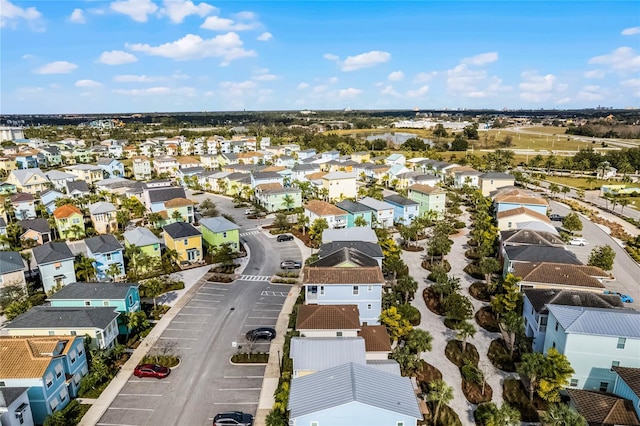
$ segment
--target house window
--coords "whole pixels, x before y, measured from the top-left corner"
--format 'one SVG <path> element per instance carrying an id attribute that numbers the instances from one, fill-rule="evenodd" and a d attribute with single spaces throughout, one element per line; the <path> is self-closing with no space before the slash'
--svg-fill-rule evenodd
<path id="1" fill-rule="evenodd" d="M 61 364 L 57 364 L 54 369 L 56 374 L 56 378 L 60 378 L 62 374 L 63 370 L 63 368 Z"/>
<path id="2" fill-rule="evenodd" d="M 112 259 L 112 255 L 111 253 L 107 253 L 105 256 L 105 257 L 107 261 L 111 261 Z"/>
<path id="3" fill-rule="evenodd" d="M 184 239 L 183 241 L 183 245 L 188 245 L 188 239 Z"/>
<path id="4" fill-rule="evenodd" d="M 226 240 L 227 236 L 227 232 L 223 232 L 223 238 L 225 238 Z"/>
<path id="5" fill-rule="evenodd" d="M 600 382 L 599 392 L 607 392 L 608 387 L 609 383 L 607 382 Z"/>
<path id="6" fill-rule="evenodd" d="M 559 325 L 558 321 L 556 319 L 555 326 L 555 331 L 558 331 Z"/>
<path id="7" fill-rule="evenodd" d="M 353 286 L 353 295 L 358 295 L 359 293 L 359 286 Z"/>
<path id="8" fill-rule="evenodd" d="M 367 304 L 367 310 L 371 310 L 372 308 L 372 304 Z"/>
<path id="9" fill-rule="evenodd" d="M 338 331 L 337 333 L 336 331 L 336 336 L 338 337 L 342 337 L 343 335 L 344 334 L 340 331 Z"/>
<path id="10" fill-rule="evenodd" d="M 404 426 L 404 421 L 398 421 L 396 424 L 396 426 Z"/>
<path id="11" fill-rule="evenodd" d="M 57 263 L 55 263 L 54 266 L 56 270 L 59 270 L 61 267 L 61 263 L 59 262 Z"/>
<path id="12" fill-rule="evenodd" d="M 91 304 L 91 302 L 89 301 L 84 301 L 84 306 L 90 306 Z"/>
<path id="13" fill-rule="evenodd" d="M 617 348 L 620 349 L 624 349 L 626 344 L 626 338 L 620 337 L 619 339 L 618 337 Z"/>
<path id="14" fill-rule="evenodd" d="M 129 295 L 128 298 L 129 304 L 132 305 L 133 305 L 133 299 L 132 295 Z"/>
<path id="15" fill-rule="evenodd" d="M 109 303 L 111 302 L 107 301 L 103 301 L 103 306 L 109 306 Z"/>
<path id="16" fill-rule="evenodd" d="M 49 336 L 51 336 L 55 335 L 55 332 L 51 330 L 49 330 L 48 333 Z"/>
<path id="17" fill-rule="evenodd" d="M 319 422 L 317 421 L 311 421 L 310 424 L 310 426 L 319 426 Z"/>
<path id="18" fill-rule="evenodd" d="M 59 402 L 56 396 L 50 403 L 50 407 L 52 412 L 55 412 L 56 409 L 59 403 Z"/>
<path id="19" fill-rule="evenodd" d="M 373 290 L 373 286 L 372 285 L 368 285 L 367 287 L 367 291 L 370 292 Z"/>
<path id="20" fill-rule="evenodd" d="M 78 218 L 74 218 L 73 220 L 72 218 L 72 223 L 74 224 L 78 224 L 80 223 L 80 219 Z"/>
<path id="21" fill-rule="evenodd" d="M 323 296 L 325 295 L 325 290 L 324 286 L 320 286 L 320 295 Z"/>
<path id="22" fill-rule="evenodd" d="M 611 368 L 611 370 L 612 372 L 614 367 L 619 367 L 620 363 L 619 361 L 612 361 Z"/>
<path id="23" fill-rule="evenodd" d="M 83 355 L 83 349 L 84 348 L 80 347 L 78 349 L 78 355 L 79 357 Z"/>
<path id="24" fill-rule="evenodd" d="M 573 387 L 577 387 L 579 382 L 578 379 L 571 379 L 570 382 L 570 386 Z"/>
<path id="25" fill-rule="evenodd" d="M 63 388 L 59 394 L 61 402 L 64 402 L 66 399 L 68 395 L 68 392 L 66 388 L 67 387 Z"/>
<path id="26" fill-rule="evenodd" d="M 53 375 L 54 374 L 50 373 L 46 375 L 45 381 L 46 387 L 47 389 L 51 387 L 53 383 Z"/>
<path id="27" fill-rule="evenodd" d="M 555 350 L 556 346 L 556 344 L 555 340 L 552 344 L 552 346 Z"/>
<path id="28" fill-rule="evenodd" d="M 72 350 L 69 355 L 70 359 L 70 363 L 73 364 L 75 363 L 77 355 L 77 352 L 74 350 Z"/>
<path id="29" fill-rule="evenodd" d="M 75 331 L 71 331 L 70 333 L 72 336 L 76 336 L 77 334 L 78 333 L 74 330 Z"/>

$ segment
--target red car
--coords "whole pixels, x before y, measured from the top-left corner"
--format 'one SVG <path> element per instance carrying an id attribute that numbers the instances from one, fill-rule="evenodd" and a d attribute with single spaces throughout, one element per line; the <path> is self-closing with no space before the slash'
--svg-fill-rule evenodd
<path id="1" fill-rule="evenodd" d="M 134 375 L 137 377 L 152 377 L 160 379 L 165 378 L 170 374 L 170 368 L 159 365 L 153 364 L 143 364 L 137 366 L 134 370 Z"/>

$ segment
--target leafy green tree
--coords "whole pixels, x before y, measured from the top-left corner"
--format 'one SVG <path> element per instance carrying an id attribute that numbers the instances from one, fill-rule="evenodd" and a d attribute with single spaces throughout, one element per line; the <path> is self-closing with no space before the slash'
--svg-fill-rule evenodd
<path id="1" fill-rule="evenodd" d="M 491 281 L 492 275 L 500 269 L 500 262 L 496 258 L 490 257 L 483 257 L 479 263 L 479 268 L 481 272 L 485 275 L 485 279 L 488 287 L 491 287 Z"/>
<path id="2" fill-rule="evenodd" d="M 290 194 L 288 194 L 283 197 L 283 201 L 288 211 L 289 209 L 289 212 L 292 208 L 295 202 L 293 198 Z"/>
<path id="3" fill-rule="evenodd" d="M 505 338 L 505 342 L 510 353 L 510 357 L 512 357 L 516 347 L 516 338 L 524 334 L 524 324 L 522 316 L 516 312 L 510 311 L 501 316 L 500 322 L 500 328 L 502 331 Z"/>
<path id="4" fill-rule="evenodd" d="M 354 225 L 357 227 L 364 227 L 368 226 L 368 222 L 366 220 L 363 216 L 359 216 L 354 219 Z"/>
<path id="5" fill-rule="evenodd" d="M 565 229 L 572 233 L 582 231 L 583 227 L 582 223 L 579 216 L 576 212 L 571 212 L 565 216 L 562 220 L 562 224 Z"/>
<path id="6" fill-rule="evenodd" d="M 473 362 L 468 359 L 464 359 L 464 363 L 461 369 L 461 373 L 464 379 L 470 382 L 475 383 L 482 386 L 482 395 L 484 395 L 485 389 L 485 377 L 482 371 L 473 364 Z"/>
<path id="7" fill-rule="evenodd" d="M 550 348 L 546 355 L 546 365 L 545 374 L 540 380 L 538 390 L 538 395 L 547 402 L 558 402 L 560 399 L 560 391 L 566 387 L 569 383 L 569 379 L 575 372 L 566 356 L 560 353 L 554 348 Z"/>
<path id="8" fill-rule="evenodd" d="M 451 144 L 451 151 L 466 151 L 468 148 L 468 141 L 461 136 L 463 135 L 457 134 L 454 140 Z"/>
<path id="9" fill-rule="evenodd" d="M 469 321 L 463 321 L 456 325 L 456 338 L 460 339 L 462 343 L 461 342 L 462 348 L 462 352 L 465 353 L 466 347 L 467 339 L 474 336 L 477 331 L 475 327 Z"/>
<path id="10" fill-rule="evenodd" d="M 382 312 L 380 316 L 380 322 L 385 325 L 390 336 L 394 341 L 398 341 L 409 333 L 413 328 L 409 321 L 403 318 L 398 311 L 396 306 L 391 306 L 390 308 Z"/>
<path id="11" fill-rule="evenodd" d="M 129 211 L 125 210 L 118 210 L 116 213 L 116 221 L 119 227 L 119 229 L 125 229 L 128 224 L 130 220 L 131 213 Z M 114 231 L 116 230 L 111 230 Z"/>
<path id="12" fill-rule="evenodd" d="M 491 308 L 496 315 L 500 318 L 500 316 L 515 310 L 521 297 L 521 293 L 519 291 L 518 283 L 521 279 L 510 273 L 502 280 L 501 280 L 496 291 L 497 294 L 492 299 L 490 303 Z"/>
<path id="13" fill-rule="evenodd" d="M 412 352 L 406 346 L 402 346 L 398 345 L 394 349 L 390 355 L 390 358 L 398 362 L 400 366 L 401 372 L 403 376 L 415 376 L 420 369 L 421 365 L 421 359 L 418 354 Z"/>
<path id="14" fill-rule="evenodd" d="M 405 336 L 405 347 L 409 349 L 411 352 L 419 355 L 421 352 L 431 351 L 432 347 L 432 342 L 433 338 L 429 332 L 421 329 L 414 328 Z"/>
<path id="15" fill-rule="evenodd" d="M 182 222 L 185 220 L 180 211 L 178 210 L 174 210 L 171 215 L 171 218 L 176 222 Z"/>
<path id="16" fill-rule="evenodd" d="M 212 263 L 219 263 L 223 266 L 228 266 L 234 264 L 234 252 L 232 248 L 230 243 L 226 243 L 219 246 L 210 246 L 212 258 Z"/>
<path id="17" fill-rule="evenodd" d="M 304 211 L 297 214 L 297 223 L 300 231 L 302 232 L 303 236 L 306 234 L 306 229 L 309 224 L 309 217 L 305 215 Z"/>
<path id="18" fill-rule="evenodd" d="M 591 252 L 589 256 L 588 263 L 589 266 L 595 266 L 600 268 L 606 271 L 610 271 L 613 267 L 613 265 L 616 254 L 613 248 L 607 244 L 603 246 L 596 246 Z"/>
<path id="19" fill-rule="evenodd" d="M 444 257 L 451 249 L 453 242 L 449 237 L 449 226 L 443 221 L 436 224 L 433 229 L 427 245 L 427 252 L 430 257 L 430 261 L 433 265 L 433 260 L 434 256 L 441 256 L 441 265 L 444 261 Z"/>
<path id="20" fill-rule="evenodd" d="M 552 183 L 551 183 L 548 188 L 552 196 L 554 196 L 558 193 L 560 192 L 560 188 L 558 184 Z"/>
<path id="21" fill-rule="evenodd" d="M 322 234 L 324 230 L 330 228 L 325 218 L 319 218 L 314 220 L 309 231 L 309 236 L 313 240 L 315 248 L 320 246 L 322 239 Z"/>
<path id="22" fill-rule="evenodd" d="M 219 215 L 219 212 L 216 206 L 209 197 L 205 199 L 199 205 L 199 209 L 201 214 L 206 217 L 215 217 Z"/>
<path id="23" fill-rule="evenodd" d="M 542 377 L 546 374 L 546 370 L 547 366 L 544 354 L 537 352 L 533 352 L 531 353 L 523 354 L 520 365 L 518 367 L 518 373 L 522 376 L 526 377 L 528 382 L 529 399 L 533 402 L 534 394 Z"/>
<path id="24" fill-rule="evenodd" d="M 492 401 L 487 403 L 483 403 L 479 405 L 476 411 L 476 417 L 482 426 L 519 426 L 521 423 L 521 416 L 519 410 L 513 407 L 508 404 L 504 403 L 498 408 Z"/>
<path id="25" fill-rule="evenodd" d="M 426 398 L 426 400 L 435 404 L 434 417 L 434 424 L 440 420 L 440 410 L 442 405 L 446 405 L 453 400 L 453 388 L 447 385 L 445 381 L 441 379 L 436 379 L 429 383 L 429 391 Z"/>
<path id="26" fill-rule="evenodd" d="M 154 228 L 158 228 L 159 222 L 160 224 L 163 220 L 162 216 L 159 213 L 155 212 L 151 212 L 147 217 L 148 222 L 152 224 Z"/>
<path id="27" fill-rule="evenodd" d="M 473 313 L 473 306 L 468 297 L 456 292 L 450 295 L 446 298 L 444 303 L 445 317 L 449 320 L 458 322 L 465 321 L 471 318 Z"/>
<path id="28" fill-rule="evenodd" d="M 407 275 L 402 277 L 396 281 L 392 288 L 395 293 L 399 293 L 401 296 L 400 298 L 402 303 L 409 303 L 414 297 L 416 291 L 418 287 L 418 284 L 413 277 Z"/>
<path id="29" fill-rule="evenodd" d="M 548 409 L 545 413 L 541 415 L 541 419 L 543 426 L 587 426 L 585 418 L 568 405 L 561 403 L 549 405 Z"/>
<path id="30" fill-rule="evenodd" d="M 165 287 L 164 283 L 160 279 L 154 278 L 145 281 L 142 285 L 144 292 L 145 296 L 153 298 L 154 310 L 158 309 L 157 308 L 157 297 L 161 295 L 164 291 Z"/>
<path id="31" fill-rule="evenodd" d="M 84 254 L 79 254 L 76 258 L 74 263 L 75 267 L 76 278 L 81 282 L 90 282 L 96 280 L 97 273 L 95 265 L 96 259 L 86 257 Z"/>
<path id="32" fill-rule="evenodd" d="M 290 225 L 287 214 L 282 212 L 279 212 L 275 214 L 273 225 L 273 226 L 279 230 L 284 230 L 289 229 Z"/>
<path id="33" fill-rule="evenodd" d="M 440 276 L 436 277 L 439 281 L 431 285 L 431 288 L 434 293 L 439 296 L 439 301 L 441 304 L 451 296 L 460 290 L 460 279 L 455 277 L 447 276 L 445 273 L 443 279 Z"/>
<path id="34" fill-rule="evenodd" d="M 127 328 L 127 341 L 130 333 L 137 333 L 148 328 L 149 324 L 147 316 L 144 311 L 137 311 L 133 312 L 127 312 L 124 317 L 125 319 L 125 324 Z"/>
<path id="35" fill-rule="evenodd" d="M 110 277 L 113 282 L 116 278 L 121 276 L 122 272 L 120 263 L 112 263 L 114 264 L 110 264 L 106 271 L 105 270 L 106 275 Z"/>

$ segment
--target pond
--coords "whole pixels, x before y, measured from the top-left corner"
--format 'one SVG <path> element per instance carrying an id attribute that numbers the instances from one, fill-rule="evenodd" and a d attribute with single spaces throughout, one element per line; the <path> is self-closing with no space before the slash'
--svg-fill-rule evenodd
<path id="1" fill-rule="evenodd" d="M 366 136 L 366 141 L 372 141 L 378 139 L 389 141 L 396 145 L 401 145 L 407 140 L 411 138 L 415 138 L 422 139 L 427 144 L 432 145 L 433 141 L 432 140 L 420 137 L 415 134 L 411 133 L 399 132 L 384 132 L 386 133 L 373 134 Z M 355 135 L 361 137 L 365 135 Z"/>

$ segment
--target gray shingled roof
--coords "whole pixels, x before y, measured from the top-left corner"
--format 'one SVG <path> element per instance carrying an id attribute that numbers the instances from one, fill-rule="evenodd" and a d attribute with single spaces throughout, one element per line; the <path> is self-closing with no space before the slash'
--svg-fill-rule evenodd
<path id="1" fill-rule="evenodd" d="M 28 169 L 18 169 L 11 172 L 22 185 L 28 180 L 35 175 L 37 175 L 46 180 L 47 178 L 45 174 L 38 168 L 32 168 Z"/>
<path id="2" fill-rule="evenodd" d="M 162 188 L 149 189 L 148 193 L 150 202 L 153 203 L 164 202 L 172 199 L 179 198 L 186 198 L 186 194 L 184 188 L 180 187 L 160 187 Z"/>
<path id="3" fill-rule="evenodd" d="M 419 408 L 414 390 L 409 378 L 389 374 L 367 366 L 353 363 L 348 363 L 309 375 L 293 379 L 291 383 L 288 407 L 291 413 L 290 417 L 295 418 L 355 402 L 419 419 L 423 418 Z"/>
<path id="4" fill-rule="evenodd" d="M 623 337 L 640 339 L 640 311 L 630 310 L 618 310 L 594 308 L 590 308 L 549 304 L 548 307 L 549 312 L 554 316 L 567 333 L 593 335 Z"/>
<path id="5" fill-rule="evenodd" d="M 351 241 L 378 242 L 377 236 L 372 228 L 365 227 L 351 227 L 353 228 L 331 229 L 327 229 L 322 232 L 322 242 Z"/>
<path id="6" fill-rule="evenodd" d="M 356 249 L 348 247 L 342 247 L 341 249 L 322 257 L 308 266 L 313 267 L 322 267 L 335 266 L 345 262 L 349 262 L 359 266 L 379 266 L 378 261 Z"/>
<path id="7" fill-rule="evenodd" d="M 503 243 L 508 244 L 523 244 L 547 246 L 564 246 L 564 241 L 556 234 L 549 232 L 530 229 L 513 229 L 500 232 L 500 238 Z"/>
<path id="8" fill-rule="evenodd" d="M 23 230 L 23 233 L 29 230 L 33 230 L 37 232 L 42 234 L 47 233 L 51 231 L 49 224 L 47 220 L 43 218 L 36 218 L 34 219 L 28 219 L 20 221 L 19 223 Z"/>
<path id="9" fill-rule="evenodd" d="M 371 197 L 365 197 L 357 202 L 377 211 L 384 210 L 393 210 L 394 206 L 385 201 L 381 201 Z"/>
<path id="10" fill-rule="evenodd" d="M 78 192 L 86 193 L 90 191 L 87 182 L 83 180 L 78 180 L 74 181 L 67 181 L 66 184 L 68 193 L 70 193 L 74 191 L 80 191 Z"/>
<path id="11" fill-rule="evenodd" d="M 11 251 L 0 251 L 0 275 L 2 275 L 24 269 L 25 267 L 24 261 L 19 252 Z"/>
<path id="12" fill-rule="evenodd" d="M 123 236 L 126 242 L 139 247 L 143 247 L 148 245 L 160 243 L 160 239 L 155 236 L 152 231 L 144 227 L 137 227 L 133 229 L 124 232 Z"/>
<path id="13" fill-rule="evenodd" d="M 44 328 L 48 329 L 63 328 L 91 328 L 104 329 L 119 315 L 113 307 L 55 307 L 36 306 L 27 311 L 14 319 L 6 325 L 6 329 L 27 329 Z"/>
<path id="14" fill-rule="evenodd" d="M 336 202 L 336 206 L 342 209 L 351 213 L 370 212 L 373 210 L 371 208 L 363 204 L 349 200 L 344 200 L 337 203 Z"/>
<path id="15" fill-rule="evenodd" d="M 583 291 L 577 291 L 558 289 L 546 289 L 527 289 L 523 290 L 525 295 L 535 310 L 539 313 L 544 314 L 548 313 L 546 306 L 548 304 L 572 306 L 579 306 L 608 309 L 617 308 L 621 308 L 624 306 L 619 296 L 611 294 L 606 294 Z"/>
<path id="16" fill-rule="evenodd" d="M 48 297 L 49 300 L 72 300 L 79 299 L 83 300 L 90 299 L 119 300 L 125 298 L 131 287 L 139 287 L 139 284 L 135 283 L 111 282 L 90 283 L 84 282 L 76 282 L 64 286 L 54 294 Z"/>
<path id="17" fill-rule="evenodd" d="M 405 206 L 419 205 L 419 203 L 402 196 L 398 195 L 393 195 L 385 197 L 384 196 L 384 201 L 391 203 L 396 205 Z"/>
<path id="18" fill-rule="evenodd" d="M 0 387 L 0 408 L 8 408 L 16 400 L 23 394 L 27 392 L 30 389 L 27 387 Z"/>
<path id="19" fill-rule="evenodd" d="M 366 363 L 365 350 L 365 342 L 363 338 L 359 337 L 295 337 L 291 339 L 290 356 L 293 361 L 293 370 L 315 371 L 319 371 L 334 367 L 351 362 L 364 365 Z"/>
<path id="20" fill-rule="evenodd" d="M 238 230 L 241 228 L 234 223 L 223 217 L 213 217 L 209 218 L 204 218 L 199 221 L 200 225 L 210 230 L 215 233 L 225 232 L 233 230 Z"/>
<path id="21" fill-rule="evenodd" d="M 106 234 L 86 239 L 84 241 L 87 247 L 93 254 L 102 253 L 108 253 L 123 249 L 122 245 L 114 236 L 110 234 Z"/>
<path id="22" fill-rule="evenodd" d="M 201 235 L 200 231 L 190 224 L 185 222 L 176 222 L 163 227 L 164 232 L 168 234 L 173 239 L 190 237 L 191 236 Z"/>
<path id="23" fill-rule="evenodd" d="M 384 257 L 383 256 L 382 250 L 377 243 L 354 241 L 341 241 L 337 242 L 334 242 L 322 244 L 319 249 L 318 254 L 319 258 L 323 258 L 345 247 L 354 249 L 370 257 L 375 259 Z"/>
<path id="24" fill-rule="evenodd" d="M 521 245 L 517 246 L 506 246 L 504 249 L 510 261 L 528 262 L 532 263 L 543 262 L 549 262 L 580 265 L 583 263 L 576 257 L 574 253 L 567 250 L 563 247 L 549 246 L 525 245 Z"/>
<path id="25" fill-rule="evenodd" d="M 32 248 L 33 255 L 38 265 L 65 260 L 72 259 L 74 258 L 74 256 L 65 242 L 51 242 Z"/>
<path id="26" fill-rule="evenodd" d="M 92 204 L 88 207 L 91 215 L 92 214 L 93 215 L 106 213 L 110 212 L 117 211 L 117 209 L 112 203 L 106 202 L 97 202 Z"/>

